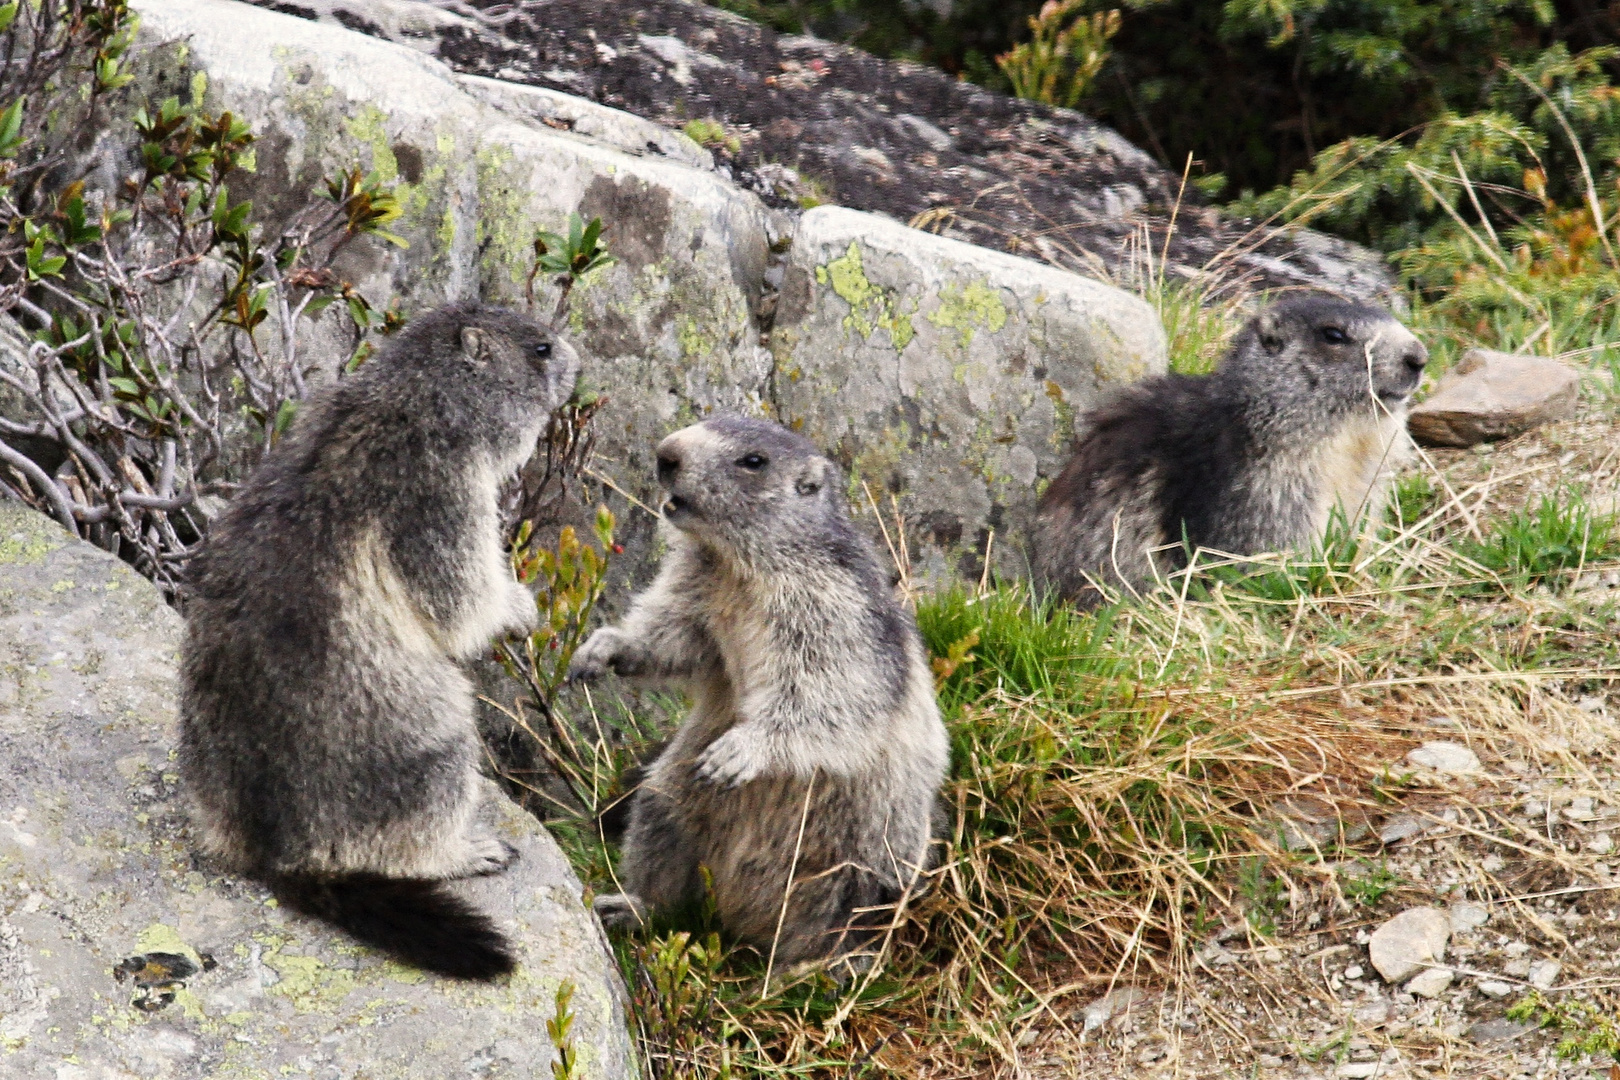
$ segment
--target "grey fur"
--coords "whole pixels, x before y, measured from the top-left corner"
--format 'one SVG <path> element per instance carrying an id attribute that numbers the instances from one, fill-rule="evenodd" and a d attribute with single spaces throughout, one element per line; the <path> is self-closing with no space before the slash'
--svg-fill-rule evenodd
<path id="1" fill-rule="evenodd" d="M 1032 540 L 1036 579 L 1063 596 L 1087 605 L 1101 599 L 1100 583 L 1134 591 L 1183 560 L 1183 543 L 1236 555 L 1307 548 L 1322 538 L 1336 506 L 1350 522 L 1380 519 L 1392 475 L 1410 450 L 1405 424 L 1408 399 L 1419 383 L 1428 352 L 1407 329 L 1384 310 L 1315 293 L 1281 299 L 1249 322 L 1213 375 L 1161 376 L 1128 387 L 1084 418 L 1074 457 L 1041 497 Z"/>
<path id="2" fill-rule="evenodd" d="M 636 598 L 621 624 L 596 631 L 573 659 L 573 676 L 587 679 L 609 670 L 633 679 L 679 686 L 693 699 L 689 717 L 647 770 L 632 802 L 620 873 L 626 894 L 601 897 L 596 906 L 605 919 L 625 921 L 702 898 L 701 865 L 710 871 L 720 920 L 731 933 L 785 963 L 855 951 L 898 902 L 929 860 L 931 821 L 948 762 L 948 744 L 921 639 L 870 546 L 847 519 L 838 469 L 803 438 L 773 423 L 726 416 L 677 431 L 657 448 L 668 549 L 655 581 Z M 794 884 L 783 915 L 791 865 Z"/>
<path id="3" fill-rule="evenodd" d="M 182 665 L 182 766 L 205 850 L 236 870 L 277 882 L 297 879 L 332 885 L 386 878 L 430 881 L 498 871 L 511 859 L 511 850 L 478 820 L 482 790 L 472 688 L 456 662 L 479 652 L 496 633 L 529 627 L 537 615 L 532 597 L 514 578 L 502 548 L 497 502 L 499 484 L 529 457 L 551 411 L 568 397 L 580 363 L 574 350 L 539 323 L 503 309 L 466 304 L 419 316 L 359 371 L 310 398 L 287 436 L 224 512 L 192 567 Z"/>

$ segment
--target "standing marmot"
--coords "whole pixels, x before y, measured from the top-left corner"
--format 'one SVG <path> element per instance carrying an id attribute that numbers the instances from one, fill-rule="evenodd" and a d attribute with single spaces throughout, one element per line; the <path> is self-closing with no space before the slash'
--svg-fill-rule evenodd
<path id="1" fill-rule="evenodd" d="M 515 581 L 502 547 L 497 488 L 530 455 L 551 411 L 569 395 L 579 365 L 575 352 L 540 325 L 509 311 L 469 304 L 445 308 L 414 321 L 361 370 L 312 397 L 290 433 L 224 512 L 194 564 L 182 658 L 182 762 L 205 849 L 240 871 L 266 880 L 282 900 L 422 967 L 461 977 L 490 978 L 514 966 L 508 943 L 489 921 L 438 883 L 444 879 L 501 871 L 514 855 L 478 818 L 483 787 L 471 687 L 455 661 L 478 653 L 496 633 L 533 625 L 534 599 Z"/>
<path id="2" fill-rule="evenodd" d="M 1040 499 L 1032 543 L 1037 577 L 1062 595 L 1085 604 L 1099 601 L 1098 582 L 1132 589 L 1155 577 L 1168 544 L 1170 565 L 1181 563 L 1181 542 L 1238 555 L 1306 547 L 1323 536 L 1335 506 L 1352 522 L 1380 517 L 1392 473 L 1406 453 L 1405 408 L 1427 361 L 1427 351 L 1408 330 L 1382 309 L 1317 294 L 1284 298 L 1250 321 L 1213 374 L 1201 377 L 1166 375 L 1132 385 L 1085 417 L 1075 455 Z"/>
<path id="3" fill-rule="evenodd" d="M 948 740 L 935 702 L 931 672 L 913 619 L 899 604 L 872 550 L 847 519 L 837 468 L 803 438 L 773 423 L 727 416 L 711 419 L 668 436 L 656 450 L 669 549 L 653 584 L 636 598 L 622 624 L 595 632 L 573 659 L 573 676 L 590 679 L 607 669 L 630 678 L 677 684 L 692 697 L 691 714 L 649 767 L 632 801 L 620 872 L 625 894 L 600 897 L 596 908 L 608 921 L 631 921 L 650 908 L 667 910 L 705 895 L 699 867 L 708 867 L 720 920 L 731 933 L 786 962 L 849 952 L 888 918 L 877 909 L 899 901 L 928 861 L 931 819 L 948 762 Z M 793 887 L 783 916 L 791 865 Z"/>

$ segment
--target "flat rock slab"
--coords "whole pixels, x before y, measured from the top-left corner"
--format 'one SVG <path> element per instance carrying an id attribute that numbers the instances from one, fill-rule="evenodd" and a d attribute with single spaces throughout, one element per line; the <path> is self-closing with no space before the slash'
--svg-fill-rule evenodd
<path id="1" fill-rule="evenodd" d="M 468 898 L 499 919 L 519 944 L 521 968 L 503 983 L 470 984 L 441 979 L 385 959 L 321 924 L 278 909 L 257 884 L 215 874 L 194 860 L 174 766 L 175 672 L 181 621 L 147 581 L 101 550 L 71 538 L 52 521 L 14 503 L 0 502 L 0 1074 L 10 1080 L 111 1080 L 302 1076 L 341 1078 L 546 1076 L 556 1052 L 545 1030 L 562 980 L 575 982 L 573 1037 L 584 1077 L 616 1078 L 636 1075 L 616 970 L 594 919 L 580 903 L 581 886 L 545 829 L 501 797 L 499 828 L 522 856 L 507 874 L 462 885 Z"/>
<path id="2" fill-rule="evenodd" d="M 1468 351 L 1453 370 L 1442 377 L 1433 393 L 1410 411 L 1408 425 L 1413 438 L 1423 445 L 1461 447 L 1513 437 L 1538 426 L 1573 415 L 1579 392 L 1579 374 L 1569 366 L 1552 359 L 1477 349 Z"/>
<path id="3" fill-rule="evenodd" d="M 1111 387 L 1166 370 L 1165 332 L 1155 311 L 1140 298 L 1108 285 L 1029 260 L 926 233 L 863 212 L 820 206 L 802 215 L 790 251 L 771 339 L 780 417 L 838 458 L 880 500 L 885 518 L 892 514 L 885 493 L 898 493 L 901 513 L 917 533 L 912 570 L 924 578 L 977 577 L 990 529 L 996 529 L 1002 571 L 1021 577 L 1027 569 L 1020 543 L 1031 521 L 1041 480 L 1056 475 L 1069 455 L 1075 417 Z"/>
<path id="4" fill-rule="evenodd" d="M 1407 910 L 1384 923 L 1373 933 L 1369 942 L 1369 955 L 1372 965 L 1389 984 L 1400 983 L 1443 959 L 1451 931 L 1451 921 L 1447 912 L 1431 907 L 1420 907 Z"/>

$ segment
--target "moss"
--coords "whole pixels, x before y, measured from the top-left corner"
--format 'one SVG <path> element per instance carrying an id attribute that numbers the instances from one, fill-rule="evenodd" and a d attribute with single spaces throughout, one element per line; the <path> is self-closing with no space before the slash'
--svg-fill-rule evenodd
<path id="1" fill-rule="evenodd" d="M 52 550 L 64 546 L 66 536 L 52 537 L 51 530 L 61 531 L 42 515 L 20 507 L 0 507 L 0 565 L 10 564 L 27 565 L 38 564 Z"/>
<path id="2" fill-rule="evenodd" d="M 359 109 L 358 113 L 347 120 L 345 126 L 349 135 L 358 142 L 370 148 L 372 156 L 371 168 L 384 183 L 395 183 L 399 178 L 397 158 L 392 150 L 386 128 L 387 115 L 374 105 L 366 104 Z"/>
<path id="3" fill-rule="evenodd" d="M 830 286 L 852 309 L 842 325 L 868 340 L 878 328 L 888 330 L 895 351 L 901 351 L 916 337 L 910 315 L 899 311 L 892 292 L 875 285 L 866 277 L 860 250 L 856 242 L 852 241 L 844 255 L 815 269 L 817 283 Z"/>
<path id="4" fill-rule="evenodd" d="M 981 281 L 971 283 L 964 287 L 953 284 L 940 291 L 940 307 L 925 317 L 940 329 L 953 329 L 958 332 L 960 346 L 965 349 L 970 345 L 977 330 L 983 328 L 994 334 L 1005 326 L 1008 318 L 1007 310 L 997 291 Z"/>

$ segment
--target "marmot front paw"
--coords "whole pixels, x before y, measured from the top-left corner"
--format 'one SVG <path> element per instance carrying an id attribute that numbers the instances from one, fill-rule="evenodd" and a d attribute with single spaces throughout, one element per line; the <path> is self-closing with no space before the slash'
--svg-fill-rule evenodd
<path id="1" fill-rule="evenodd" d="M 731 729 L 710 744 L 698 757 L 695 770 L 696 777 L 702 782 L 728 788 L 733 788 L 754 779 L 762 773 L 767 751 L 754 733 L 742 726 Z"/>
<path id="2" fill-rule="evenodd" d="M 606 627 L 597 630 L 579 647 L 570 660 L 568 678 L 572 683 L 593 680 L 610 671 L 620 674 L 626 674 L 620 664 L 624 643 L 624 635 L 614 627 Z"/>

